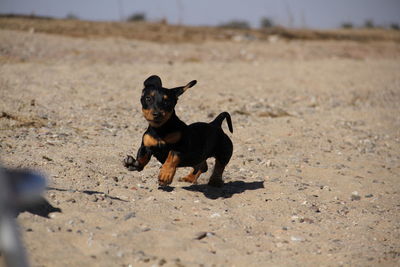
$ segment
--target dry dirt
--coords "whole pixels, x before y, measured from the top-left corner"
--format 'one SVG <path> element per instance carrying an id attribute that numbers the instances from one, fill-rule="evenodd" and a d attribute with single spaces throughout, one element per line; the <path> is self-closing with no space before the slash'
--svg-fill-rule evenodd
<path id="1" fill-rule="evenodd" d="M 5 166 L 30 168 L 41 171 L 48 177 L 49 189 L 45 194 L 46 199 L 62 212 L 53 212 L 48 219 L 25 211 L 17 216 L 32 266 L 351 266 L 398 266 L 400 261 L 400 115 L 400 44 L 393 42 L 310 41 L 255 41 L 187 43 L 156 43 L 112 37 L 86 39 L 1 29 L 0 35 L 0 159 Z M 121 162 L 126 154 L 135 154 L 146 126 L 139 103 L 143 80 L 152 74 L 160 74 L 166 87 L 180 86 L 196 78 L 199 83 L 180 98 L 176 113 L 186 122 L 209 121 L 222 110 L 232 114 L 234 153 L 224 175 L 225 185 L 221 190 L 206 186 L 209 173 L 202 175 L 197 186 L 178 182 L 176 178 L 186 174 L 189 169 L 180 169 L 169 190 L 158 189 L 157 176 L 160 165 L 154 158 L 141 173 L 126 171 Z"/>

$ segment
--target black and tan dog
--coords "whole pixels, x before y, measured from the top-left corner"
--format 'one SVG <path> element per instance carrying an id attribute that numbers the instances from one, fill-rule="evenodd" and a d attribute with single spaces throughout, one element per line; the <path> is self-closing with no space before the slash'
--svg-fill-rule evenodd
<path id="1" fill-rule="evenodd" d="M 221 113 L 210 123 L 199 122 L 187 125 L 177 117 L 174 109 L 179 96 L 196 84 L 196 80 L 192 81 L 185 86 L 169 89 L 163 88 L 161 80 L 158 76 L 154 75 L 144 81 L 144 88 L 142 92 L 141 100 L 143 115 L 150 125 L 143 136 L 141 145 L 138 151 L 136 160 L 131 156 L 127 156 L 124 160 L 124 166 L 131 171 L 142 171 L 153 155 L 163 164 L 158 177 L 160 185 L 165 186 L 171 183 L 175 174 L 177 167 L 193 167 L 193 171 L 181 180 L 186 182 L 195 183 L 200 175 L 208 170 L 206 159 L 212 157 L 216 158 L 215 167 L 211 176 L 208 184 L 212 186 L 223 186 L 222 174 L 232 155 L 233 147 L 232 143 L 228 136 L 222 130 L 221 125 L 224 119 L 226 119 L 230 132 L 233 132 L 231 120 L 229 113 L 225 112 Z"/>

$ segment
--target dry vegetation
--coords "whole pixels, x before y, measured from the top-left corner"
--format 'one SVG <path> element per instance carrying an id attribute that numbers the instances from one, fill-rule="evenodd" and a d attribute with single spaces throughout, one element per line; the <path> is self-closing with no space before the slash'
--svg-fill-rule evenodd
<path id="1" fill-rule="evenodd" d="M 163 23 L 135 22 L 100 22 L 84 21 L 73 19 L 58 19 L 24 16 L 0 16 L 0 29 L 31 31 L 63 35 L 77 37 L 120 37 L 132 39 L 161 42 L 194 42 L 216 40 L 248 39 L 253 40 L 268 40 L 270 36 L 278 36 L 282 38 L 293 40 L 338 40 L 369 41 L 391 41 L 400 42 L 400 32 L 395 30 L 375 29 L 349 29 L 324 31 L 300 29 L 296 30 L 277 27 L 262 30 L 248 29 L 230 29 L 211 27 L 193 27 L 170 25 Z"/>

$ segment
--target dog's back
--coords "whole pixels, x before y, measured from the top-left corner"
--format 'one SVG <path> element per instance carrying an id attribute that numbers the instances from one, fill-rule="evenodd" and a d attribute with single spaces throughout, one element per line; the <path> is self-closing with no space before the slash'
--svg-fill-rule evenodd
<path id="1" fill-rule="evenodd" d="M 184 136 L 187 148 L 191 150 L 190 152 L 195 152 L 198 156 L 193 161 L 195 162 L 181 163 L 187 166 L 192 166 L 201 162 L 211 157 L 219 158 L 227 164 L 232 154 L 233 146 L 231 141 L 227 135 L 224 132 L 221 126 L 224 119 L 226 119 L 230 132 L 233 132 L 232 122 L 229 113 L 223 112 L 216 117 L 211 123 L 199 122 L 188 125 L 187 132 Z"/>

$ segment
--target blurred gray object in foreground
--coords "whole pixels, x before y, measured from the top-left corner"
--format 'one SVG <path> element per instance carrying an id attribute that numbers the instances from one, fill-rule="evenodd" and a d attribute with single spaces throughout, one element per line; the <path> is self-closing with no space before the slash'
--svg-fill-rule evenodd
<path id="1" fill-rule="evenodd" d="M 46 184 L 44 177 L 29 171 L 13 170 L 4 169 L 0 165 L 0 250 L 7 266 L 14 267 L 20 267 L 28 266 L 28 263 L 24 249 L 19 236 L 18 228 L 14 216 L 20 208 L 29 206 L 35 203 L 35 201 L 39 200 L 42 193 L 45 190 Z"/>

